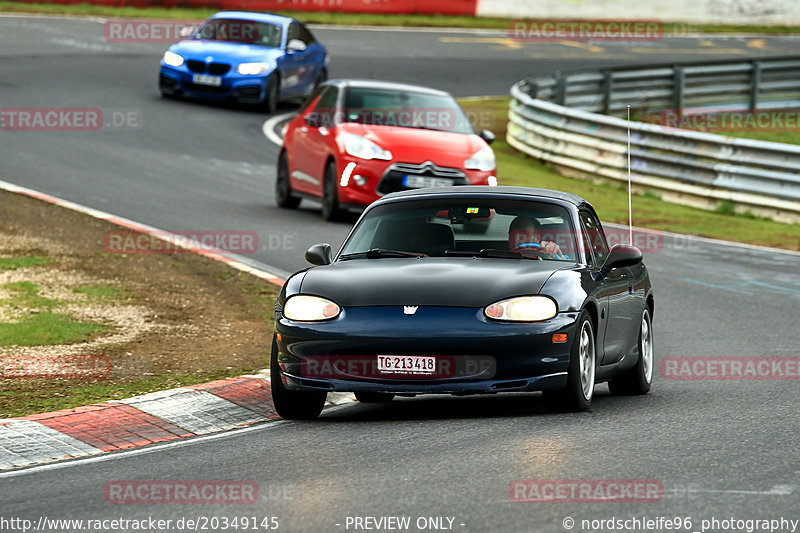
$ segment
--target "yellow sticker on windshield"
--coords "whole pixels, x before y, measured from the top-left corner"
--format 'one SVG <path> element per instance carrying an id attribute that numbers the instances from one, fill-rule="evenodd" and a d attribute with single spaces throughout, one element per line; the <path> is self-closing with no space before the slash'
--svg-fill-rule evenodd
<path id="1" fill-rule="evenodd" d="M 469 214 L 478 214 L 479 212 L 479 208 L 477 207 L 469 207 L 466 209 L 466 213 Z"/>

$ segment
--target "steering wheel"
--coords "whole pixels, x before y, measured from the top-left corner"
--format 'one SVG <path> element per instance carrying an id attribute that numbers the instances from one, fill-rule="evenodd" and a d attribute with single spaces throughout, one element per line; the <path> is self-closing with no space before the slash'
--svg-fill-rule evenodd
<path id="1" fill-rule="evenodd" d="M 546 254 L 542 248 L 541 244 L 535 242 L 519 243 L 513 250 L 521 253 L 524 255 L 533 254 L 537 254 L 531 257 L 539 260 L 543 260 L 540 254 Z"/>

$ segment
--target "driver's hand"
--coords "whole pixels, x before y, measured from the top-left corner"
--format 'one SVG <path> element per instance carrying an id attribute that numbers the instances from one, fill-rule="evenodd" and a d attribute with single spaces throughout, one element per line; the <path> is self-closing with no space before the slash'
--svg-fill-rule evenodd
<path id="1" fill-rule="evenodd" d="M 552 255 L 558 255 L 562 253 L 560 248 L 555 242 L 549 241 L 541 241 L 542 251 L 545 253 Z"/>

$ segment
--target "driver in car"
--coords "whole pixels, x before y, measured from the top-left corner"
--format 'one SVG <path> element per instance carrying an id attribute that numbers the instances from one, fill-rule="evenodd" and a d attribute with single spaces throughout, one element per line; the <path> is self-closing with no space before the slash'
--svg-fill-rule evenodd
<path id="1" fill-rule="evenodd" d="M 538 222 L 534 219 L 522 216 L 518 216 L 510 223 L 508 232 L 509 250 L 523 253 L 528 252 L 532 252 L 537 255 L 552 256 L 550 258 L 565 258 L 558 244 L 554 242 L 541 240 L 542 230 Z"/>

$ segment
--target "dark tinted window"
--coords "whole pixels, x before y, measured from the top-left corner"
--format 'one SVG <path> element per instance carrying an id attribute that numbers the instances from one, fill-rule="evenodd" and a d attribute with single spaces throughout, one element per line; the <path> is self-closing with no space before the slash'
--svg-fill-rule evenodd
<path id="1" fill-rule="evenodd" d="M 472 127 L 464 112 L 451 96 L 418 92 L 412 90 L 363 87 L 348 87 L 345 93 L 344 111 L 342 119 L 346 122 L 354 122 L 373 125 L 395 126 L 461 133 L 473 133 Z"/>
<path id="2" fill-rule="evenodd" d="M 192 38 L 196 39 L 235 42 L 273 47 L 279 47 L 281 43 L 282 27 L 274 24 L 238 19 L 220 19 L 211 19 L 201 26 L 193 33 Z"/>
<path id="3" fill-rule="evenodd" d="M 353 259 L 362 258 L 364 253 L 373 248 L 425 254 L 433 256 L 477 254 L 487 249 L 497 252 L 490 256 L 518 260 L 525 258 L 574 262 L 577 256 L 569 212 L 561 206 L 545 202 L 483 198 L 479 199 L 450 199 L 409 201 L 384 205 L 372 210 L 361 220 L 342 250 L 342 255 L 354 254 Z M 538 226 L 540 234 L 536 239 L 557 242 L 561 251 L 559 255 L 537 252 L 534 247 L 526 250 L 518 246 L 514 228 L 523 221 Z"/>
<path id="4" fill-rule="evenodd" d="M 608 247 L 606 239 L 599 222 L 596 217 L 587 211 L 581 210 L 580 215 L 581 221 L 584 227 L 585 238 L 585 242 L 588 240 L 587 244 L 595 256 L 598 266 L 603 264 L 608 254 Z"/>

